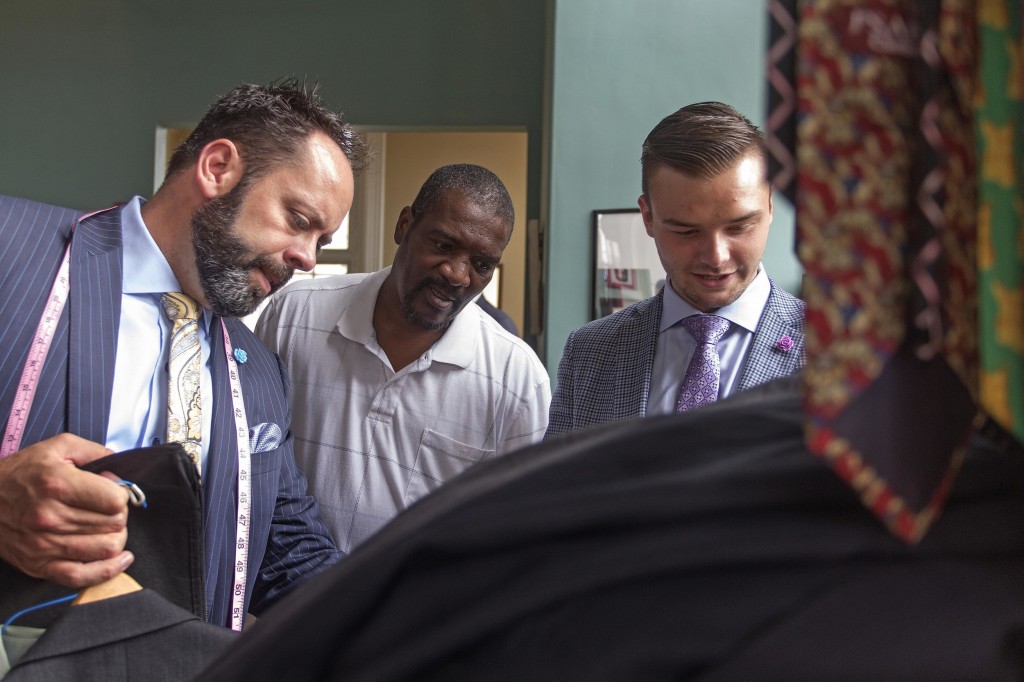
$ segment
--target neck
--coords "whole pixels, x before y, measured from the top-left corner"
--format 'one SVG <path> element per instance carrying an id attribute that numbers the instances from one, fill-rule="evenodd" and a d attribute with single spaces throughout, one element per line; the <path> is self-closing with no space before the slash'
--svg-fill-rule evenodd
<path id="1" fill-rule="evenodd" d="M 144 224 L 169 264 L 184 292 L 205 306 L 205 301 L 198 283 L 198 275 L 195 268 L 195 256 L 192 245 L 191 230 L 191 214 L 195 203 L 186 196 L 174 185 L 165 184 L 151 199 L 142 205 L 141 212 Z"/>

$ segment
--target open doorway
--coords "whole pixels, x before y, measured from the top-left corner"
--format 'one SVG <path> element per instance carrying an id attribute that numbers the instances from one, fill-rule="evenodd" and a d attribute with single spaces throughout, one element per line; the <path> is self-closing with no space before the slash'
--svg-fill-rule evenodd
<path id="1" fill-rule="evenodd" d="M 510 315 L 519 329 L 525 329 L 525 307 L 527 260 L 526 204 L 528 136 L 524 129 L 414 129 L 372 126 L 356 126 L 367 138 L 375 152 L 371 166 L 357 178 L 352 210 L 330 246 L 321 251 L 316 268 L 310 273 L 296 273 L 296 279 L 347 273 L 374 271 L 391 263 L 395 252 L 394 227 L 401 209 L 411 204 L 424 180 L 438 167 L 451 163 L 473 163 L 486 167 L 500 177 L 508 189 L 515 210 L 516 220 L 510 242 L 504 253 L 501 266 L 484 295 L 490 302 Z M 154 170 L 154 190 L 162 183 L 167 163 L 174 151 L 190 132 L 189 128 L 157 127 Z M 252 328 L 263 307 L 243 320 Z"/>

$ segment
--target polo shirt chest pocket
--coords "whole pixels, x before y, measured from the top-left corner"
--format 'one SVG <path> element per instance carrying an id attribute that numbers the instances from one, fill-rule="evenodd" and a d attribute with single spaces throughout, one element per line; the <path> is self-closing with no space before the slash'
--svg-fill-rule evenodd
<path id="1" fill-rule="evenodd" d="M 414 463 L 404 501 L 407 505 L 450 480 L 480 460 L 494 456 L 495 450 L 478 448 L 461 442 L 431 429 L 426 429 L 421 440 Z"/>

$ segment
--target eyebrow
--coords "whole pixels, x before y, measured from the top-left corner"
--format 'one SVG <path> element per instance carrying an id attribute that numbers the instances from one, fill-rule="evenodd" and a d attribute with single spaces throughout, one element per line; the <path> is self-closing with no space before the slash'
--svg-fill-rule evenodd
<path id="1" fill-rule="evenodd" d="M 759 209 L 743 215 L 725 221 L 725 224 L 732 225 L 749 221 L 761 217 L 765 212 Z M 667 224 L 678 227 L 695 228 L 703 227 L 697 223 L 691 223 L 684 221 L 670 218 L 663 221 Z"/>
<path id="2" fill-rule="evenodd" d="M 430 233 L 431 236 L 442 238 L 455 244 L 462 247 L 463 243 L 459 238 L 442 227 L 436 227 Z M 502 261 L 500 255 L 496 257 L 490 254 L 484 253 L 477 253 L 473 255 L 480 258 L 491 265 L 496 265 Z"/>

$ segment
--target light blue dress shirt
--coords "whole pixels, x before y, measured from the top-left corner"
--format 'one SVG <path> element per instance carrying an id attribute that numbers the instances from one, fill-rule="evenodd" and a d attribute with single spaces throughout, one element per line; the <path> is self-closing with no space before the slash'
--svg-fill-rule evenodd
<path id="1" fill-rule="evenodd" d="M 674 413 L 683 377 L 696 348 L 696 342 L 692 336 L 679 322 L 685 318 L 700 312 L 681 299 L 672 288 L 670 283 L 666 281 L 661 322 L 652 370 L 651 384 L 646 415 Z M 739 298 L 731 304 L 716 310 L 713 314 L 726 318 L 733 324 L 717 344 L 721 365 L 719 400 L 731 394 L 738 379 L 755 331 L 771 291 L 771 283 L 761 265 L 758 274 Z"/>
<path id="2" fill-rule="evenodd" d="M 136 196 L 121 209 L 123 252 L 123 284 L 112 400 L 106 446 L 117 452 L 164 442 L 166 434 L 167 390 L 168 377 L 167 364 L 170 347 L 171 323 L 161 307 L 161 293 L 181 290 L 174 273 L 144 224 L 141 214 L 142 198 Z M 208 437 L 212 418 L 212 382 L 210 370 L 210 326 L 213 316 L 205 309 L 198 325 L 204 365 L 200 388 L 203 413 L 203 466 L 209 449 Z"/>

